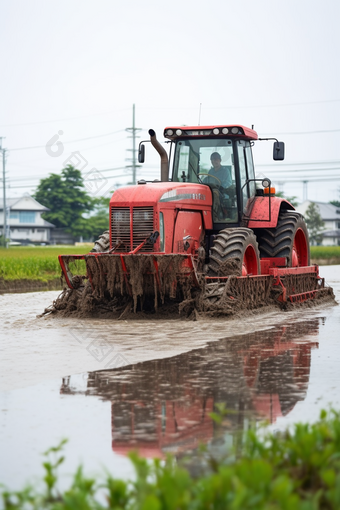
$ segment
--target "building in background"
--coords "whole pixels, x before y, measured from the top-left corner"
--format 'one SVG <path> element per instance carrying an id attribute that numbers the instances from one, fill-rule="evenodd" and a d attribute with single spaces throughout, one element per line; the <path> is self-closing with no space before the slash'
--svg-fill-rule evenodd
<path id="1" fill-rule="evenodd" d="M 336 246 L 340 245 L 340 208 L 329 203 L 310 201 L 311 200 L 305 200 L 297 209 L 297 211 L 306 216 L 306 211 L 310 204 L 313 202 L 317 205 L 319 209 L 319 213 L 325 225 L 324 230 L 320 232 L 320 236 L 322 236 L 321 246 Z"/>
<path id="2" fill-rule="evenodd" d="M 38 244 L 42 243 L 51 244 L 53 238 L 51 234 L 55 226 L 42 218 L 41 214 L 49 210 L 38 202 L 26 192 L 22 197 L 13 199 L 8 198 L 6 201 L 7 215 L 8 235 L 11 242 L 18 242 L 22 244 Z M 3 234 L 3 225 L 4 219 L 3 202 L 0 198 L 0 223 L 1 237 Z"/>

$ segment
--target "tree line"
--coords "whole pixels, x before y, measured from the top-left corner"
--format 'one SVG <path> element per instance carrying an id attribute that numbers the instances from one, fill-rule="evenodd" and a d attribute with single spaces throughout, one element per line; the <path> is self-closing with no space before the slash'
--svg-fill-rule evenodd
<path id="1" fill-rule="evenodd" d="M 110 198 L 98 197 L 92 197 L 86 190 L 83 178 L 80 171 L 69 164 L 60 174 L 51 173 L 47 178 L 41 179 L 34 196 L 37 201 L 49 209 L 48 212 L 43 213 L 42 217 L 59 228 L 63 228 L 67 232 L 78 238 L 82 237 L 85 240 L 92 240 L 98 238 L 103 232 L 109 228 L 109 206 Z"/>
<path id="2" fill-rule="evenodd" d="M 86 190 L 81 172 L 69 164 L 60 174 L 52 174 L 41 180 L 34 195 L 36 200 L 49 209 L 42 217 L 53 224 L 58 228 L 64 228 L 66 232 L 70 233 L 75 237 L 91 240 L 98 238 L 103 232 L 109 228 L 109 206 L 110 198 L 98 197 L 92 197 Z M 325 225 L 320 214 L 317 204 L 312 202 L 306 211 L 305 218 L 309 233 L 311 244 L 320 244 L 322 240 L 322 233 Z M 276 195 L 287 199 L 295 208 L 298 204 L 296 196 L 287 197 L 279 191 Z M 330 204 L 340 207 L 340 201 L 330 201 Z"/>

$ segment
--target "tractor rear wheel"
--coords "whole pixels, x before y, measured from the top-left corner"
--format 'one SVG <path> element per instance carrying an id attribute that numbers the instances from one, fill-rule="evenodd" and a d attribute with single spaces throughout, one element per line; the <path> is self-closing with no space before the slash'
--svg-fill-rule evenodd
<path id="1" fill-rule="evenodd" d="M 211 276 L 224 276 L 235 275 L 239 276 L 256 275 L 260 274 L 260 260 L 258 246 L 254 232 L 250 229 L 239 227 L 241 228 L 223 229 L 217 234 L 210 252 L 210 261 L 208 265 L 208 274 Z"/>
<path id="2" fill-rule="evenodd" d="M 109 232 L 108 230 L 103 232 L 95 242 L 93 247 L 90 253 L 94 252 L 98 252 L 102 253 L 104 252 L 108 252 L 110 248 L 110 243 Z"/>
<path id="3" fill-rule="evenodd" d="M 287 261 L 287 267 L 293 267 L 308 266 L 310 262 L 309 238 L 307 228 L 303 216 L 295 211 L 288 210 L 284 210 L 280 212 L 276 228 L 262 229 L 257 231 L 257 238 L 259 245 L 260 254 L 261 258 L 266 257 L 286 257 Z"/>

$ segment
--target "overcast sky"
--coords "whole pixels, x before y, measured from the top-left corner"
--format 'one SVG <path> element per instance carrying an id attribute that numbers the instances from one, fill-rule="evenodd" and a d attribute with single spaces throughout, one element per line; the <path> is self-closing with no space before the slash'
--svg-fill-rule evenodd
<path id="1" fill-rule="evenodd" d="M 19 196 L 25 192 L 32 193 L 40 178 L 62 170 L 63 162 L 76 150 L 88 163 L 83 171 L 84 176 L 94 168 L 102 170 L 112 189 L 116 183 L 124 184 L 130 180 L 127 158 L 131 157 L 131 140 L 125 128 L 132 126 L 132 104 L 136 104 L 136 123 L 142 139 L 148 138 L 147 130 L 154 128 L 161 142 L 164 127 L 170 125 L 197 125 L 201 103 L 201 125 L 239 123 L 251 127 L 252 123 L 260 136 L 276 136 L 286 144 L 285 162 L 272 162 L 272 142 L 256 142 L 254 156 L 257 173 L 265 174 L 288 195 L 303 199 L 303 180 L 308 180 L 308 199 L 323 201 L 340 199 L 340 104 L 339 69 L 340 37 L 340 4 L 339 0 L 231 1 L 174 0 L 170 2 L 126 0 L 60 0 L 56 2 L 45 0 L 1 0 L 1 25 L 0 136 L 6 137 L 2 145 L 8 149 L 7 164 L 8 196 Z M 137 177 L 154 178 L 159 176 L 159 157 L 147 145 L 146 162 Z M 56 134 L 62 143 L 60 156 L 52 156 L 46 153 L 46 143 Z"/>

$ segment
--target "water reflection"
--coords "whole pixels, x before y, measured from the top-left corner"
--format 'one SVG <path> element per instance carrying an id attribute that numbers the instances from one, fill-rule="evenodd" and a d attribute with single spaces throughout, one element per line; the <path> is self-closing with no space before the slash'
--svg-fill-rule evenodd
<path id="1" fill-rule="evenodd" d="M 311 349 L 318 347 L 318 342 L 311 341 L 311 337 L 318 335 L 321 318 L 242 336 L 224 339 L 210 344 L 205 348 L 196 350 L 170 358 L 145 362 L 115 370 L 105 370 L 88 373 L 85 379 L 79 381 L 72 376 L 63 378 L 61 394 L 81 394 L 98 397 L 111 402 L 112 450 L 125 455 L 130 449 L 138 449 L 141 455 L 149 457 L 162 456 L 169 450 L 177 455 L 196 449 L 201 442 L 209 443 L 212 449 L 222 443 L 234 443 L 239 440 L 239 432 L 255 426 L 259 420 L 268 419 L 272 424 L 278 417 L 287 415 L 297 403 L 306 397 L 309 380 L 311 360 Z M 218 427 L 208 415 L 221 402 L 230 412 Z"/>

